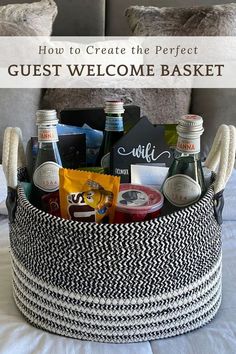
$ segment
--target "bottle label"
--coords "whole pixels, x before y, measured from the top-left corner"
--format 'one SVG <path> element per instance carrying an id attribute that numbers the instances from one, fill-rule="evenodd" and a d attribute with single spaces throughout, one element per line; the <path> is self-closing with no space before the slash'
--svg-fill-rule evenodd
<path id="1" fill-rule="evenodd" d="M 58 137 L 57 130 L 56 126 L 47 127 L 43 127 L 41 126 L 39 127 L 38 128 L 38 141 L 43 142 L 56 142 L 58 141 Z"/>
<path id="2" fill-rule="evenodd" d="M 181 137 L 179 136 L 176 147 L 178 151 L 192 154 L 201 152 L 200 151 L 200 141 L 199 136 L 196 138 L 187 138 Z"/>
<path id="3" fill-rule="evenodd" d="M 54 162 L 50 161 L 42 164 L 36 169 L 33 175 L 33 181 L 36 187 L 46 192 L 53 192 L 58 190 L 59 188 L 59 168 L 61 168 L 61 166 Z"/>
<path id="4" fill-rule="evenodd" d="M 123 119 L 123 117 L 113 117 L 107 116 L 106 119 L 105 130 L 108 131 L 112 131 L 119 132 L 124 130 Z"/>
<path id="5" fill-rule="evenodd" d="M 201 194 L 201 188 L 199 184 L 193 179 L 186 175 L 178 174 L 168 178 L 167 179 L 164 184 L 163 189 L 163 193 L 169 202 L 175 206 L 180 207 L 184 207 L 190 205 L 198 200 Z"/>

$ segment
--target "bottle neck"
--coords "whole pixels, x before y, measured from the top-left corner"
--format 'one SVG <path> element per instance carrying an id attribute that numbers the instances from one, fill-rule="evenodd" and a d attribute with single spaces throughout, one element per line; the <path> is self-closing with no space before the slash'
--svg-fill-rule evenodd
<path id="1" fill-rule="evenodd" d="M 45 141 L 39 141 L 38 144 L 38 148 L 41 149 L 42 149 L 42 148 L 47 150 L 51 149 L 56 150 L 54 149 L 58 149 L 58 147 L 57 142 Z"/>
<path id="2" fill-rule="evenodd" d="M 40 147 L 46 144 L 56 144 L 58 141 L 58 136 L 57 129 L 56 125 L 43 125 L 43 124 L 38 126 L 38 137 L 39 147 Z"/>
<path id="3" fill-rule="evenodd" d="M 175 152 L 177 156 L 193 156 L 197 159 L 200 158 L 200 136 L 198 135 L 188 135 L 186 133 L 184 137 L 180 135 L 179 134 L 178 139 L 176 147 L 176 152 Z"/>
<path id="4" fill-rule="evenodd" d="M 112 117 L 121 117 L 122 119 L 122 114 L 120 113 L 106 113 L 106 116 L 107 118 Z"/>
<path id="5" fill-rule="evenodd" d="M 106 120 L 105 127 L 105 131 L 110 132 L 123 132 L 124 130 L 123 118 L 121 114 L 106 113 Z"/>
<path id="6" fill-rule="evenodd" d="M 201 160 L 201 156 L 200 152 L 196 153 L 182 152 L 181 152 L 177 150 L 175 150 L 174 155 L 175 159 L 185 158 L 189 158 L 189 161 L 199 161 Z"/>

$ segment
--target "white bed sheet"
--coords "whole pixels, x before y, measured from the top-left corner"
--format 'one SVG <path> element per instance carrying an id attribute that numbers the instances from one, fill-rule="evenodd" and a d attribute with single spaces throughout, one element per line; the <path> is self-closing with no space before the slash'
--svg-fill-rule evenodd
<path id="1" fill-rule="evenodd" d="M 117 344 L 95 343 L 67 338 L 51 334 L 35 328 L 27 323 L 16 307 L 12 296 L 11 283 L 11 274 L 9 250 L 8 229 L 8 223 L 6 218 L 0 216 L 0 354 L 235 354 L 236 352 L 236 232 L 236 170 L 232 176 L 225 191 L 225 202 L 223 232 L 223 298 L 221 307 L 215 318 L 208 324 L 202 328 L 186 334 L 172 338 L 140 343 L 124 344 Z"/>

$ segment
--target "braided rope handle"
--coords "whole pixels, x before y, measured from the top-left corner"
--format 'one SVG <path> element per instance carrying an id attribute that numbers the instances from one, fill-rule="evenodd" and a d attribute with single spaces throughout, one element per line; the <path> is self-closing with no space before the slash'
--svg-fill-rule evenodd
<path id="1" fill-rule="evenodd" d="M 229 179 L 232 173 L 234 167 L 236 151 L 236 128 L 232 125 L 227 126 L 223 124 L 219 128 L 215 137 L 212 147 L 208 156 L 204 164 L 207 168 L 216 173 L 216 179 L 214 187 L 216 194 L 223 190 Z"/>
<path id="2" fill-rule="evenodd" d="M 22 133 L 20 128 L 16 127 L 9 127 L 5 129 L 3 143 L 3 149 L 2 160 L 3 170 L 7 181 L 7 185 L 12 188 L 16 189 L 18 182 L 17 174 L 18 168 L 22 168 L 26 166 L 26 159 L 22 139 Z"/>

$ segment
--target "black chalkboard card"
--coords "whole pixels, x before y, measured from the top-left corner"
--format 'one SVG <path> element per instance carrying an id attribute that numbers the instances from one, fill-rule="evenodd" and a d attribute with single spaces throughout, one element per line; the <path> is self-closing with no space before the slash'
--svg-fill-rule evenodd
<path id="1" fill-rule="evenodd" d="M 155 164 L 160 163 L 169 166 L 173 160 L 173 156 L 171 146 L 167 144 L 165 137 L 165 129 L 166 125 L 158 125 L 154 126 L 148 119 L 147 117 L 142 117 L 130 131 L 126 134 L 113 146 L 110 157 L 111 165 L 111 174 L 121 176 L 121 183 L 130 182 L 130 164 Z"/>

